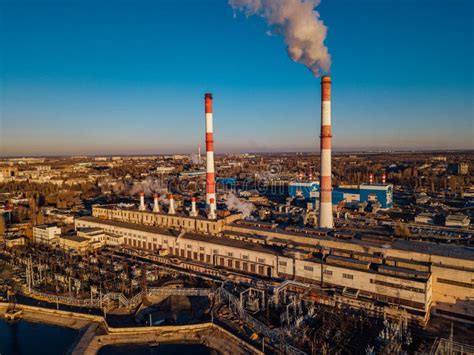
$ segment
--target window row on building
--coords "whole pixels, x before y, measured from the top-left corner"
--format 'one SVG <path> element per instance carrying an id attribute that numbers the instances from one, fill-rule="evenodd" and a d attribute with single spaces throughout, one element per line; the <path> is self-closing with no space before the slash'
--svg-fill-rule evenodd
<path id="1" fill-rule="evenodd" d="M 437 278 L 437 280 L 438 282 L 452 285 L 467 288 L 474 288 L 474 283 L 468 283 L 451 280 L 442 278 Z"/>

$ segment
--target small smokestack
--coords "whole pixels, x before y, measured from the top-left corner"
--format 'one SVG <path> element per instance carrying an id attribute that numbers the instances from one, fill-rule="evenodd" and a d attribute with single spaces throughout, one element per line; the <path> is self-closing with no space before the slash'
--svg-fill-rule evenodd
<path id="1" fill-rule="evenodd" d="M 386 182 L 386 177 L 385 172 L 382 176 L 382 184 L 384 184 L 385 186 Z"/>
<path id="2" fill-rule="evenodd" d="M 141 192 L 140 195 L 140 204 L 139 209 L 140 211 L 144 211 L 146 210 L 145 203 L 145 196 L 144 192 Z"/>
<path id="3" fill-rule="evenodd" d="M 153 207 L 153 212 L 159 213 L 160 211 L 159 200 L 159 196 L 156 194 L 154 194 Z"/>
<path id="4" fill-rule="evenodd" d="M 324 228 L 333 229 L 332 198 L 332 185 L 331 178 L 332 174 L 331 163 L 331 91 L 331 76 L 323 76 L 321 79 L 321 93 L 322 97 L 321 106 L 321 139 L 320 143 L 321 153 L 320 189 L 320 202 L 319 225 L 320 228 Z"/>
<path id="5" fill-rule="evenodd" d="M 201 146 L 199 146 L 198 149 L 198 163 L 200 166 L 201 162 Z"/>
<path id="6" fill-rule="evenodd" d="M 373 174 L 369 174 L 369 184 L 373 184 Z"/>
<path id="7" fill-rule="evenodd" d="M 176 214 L 174 202 L 174 198 L 173 194 L 169 194 L 168 199 L 169 197 L 169 207 L 168 214 L 172 215 Z"/>
<path id="8" fill-rule="evenodd" d="M 217 218 L 216 213 L 216 206 L 215 199 L 213 198 L 211 198 L 209 206 L 209 210 L 208 219 L 215 219 Z"/>
<path id="9" fill-rule="evenodd" d="M 212 93 L 205 93 L 205 115 L 206 137 L 207 166 L 206 175 L 206 203 L 211 211 L 216 211 L 216 191 L 214 163 L 213 130 L 213 121 L 212 98 Z"/>
<path id="10" fill-rule="evenodd" d="M 190 215 L 191 217 L 195 217 L 199 215 L 198 214 L 196 206 L 196 197 L 192 197 L 191 201 L 192 203 L 192 205 Z"/>

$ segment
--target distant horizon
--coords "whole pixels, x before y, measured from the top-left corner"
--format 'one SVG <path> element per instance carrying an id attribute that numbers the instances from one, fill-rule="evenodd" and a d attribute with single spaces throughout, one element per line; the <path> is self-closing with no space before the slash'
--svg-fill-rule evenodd
<path id="1" fill-rule="evenodd" d="M 214 99 L 214 128 L 216 153 L 319 151 L 320 109 L 320 79 L 312 75 L 308 68 L 290 59 L 283 37 L 258 16 L 246 16 L 222 0 L 184 0 L 97 2 L 89 0 L 47 1 L 16 0 L 0 2 L 1 21 L 0 56 L 0 156 L 152 154 L 191 153 L 200 145 L 204 148 L 204 92 L 212 92 Z M 315 10 L 328 30 L 324 43 L 331 57 L 333 147 L 335 151 L 389 150 L 474 150 L 474 55 L 472 23 L 473 0 L 453 0 L 448 7 L 443 0 L 378 1 L 322 0 Z"/>
<path id="2" fill-rule="evenodd" d="M 194 152 L 171 152 L 169 153 L 111 153 L 103 154 L 99 153 L 93 154 L 67 154 L 63 155 L 53 154 L 31 155 L 18 155 L 6 156 L 0 155 L 0 159 L 43 158 L 64 158 L 87 157 L 104 157 L 108 158 L 113 157 L 145 157 L 162 156 L 185 155 L 191 156 L 197 154 Z M 333 150 L 333 155 L 354 154 L 368 155 L 369 154 L 382 154 L 411 153 L 415 154 L 420 153 L 445 154 L 456 153 L 474 153 L 474 149 L 453 149 L 449 150 L 429 149 L 410 149 L 406 149 L 384 150 Z M 252 154 L 258 155 L 277 154 L 290 154 L 319 155 L 319 150 L 315 151 L 266 151 L 229 152 L 215 152 L 216 156 Z M 205 153 L 204 151 L 201 158 L 205 159 Z"/>

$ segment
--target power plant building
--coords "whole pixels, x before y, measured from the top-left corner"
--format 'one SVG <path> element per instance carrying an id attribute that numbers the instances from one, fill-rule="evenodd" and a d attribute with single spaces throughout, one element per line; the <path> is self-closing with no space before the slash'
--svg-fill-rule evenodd
<path id="1" fill-rule="evenodd" d="M 179 258 L 182 266 L 195 269 L 202 273 L 213 272 L 216 267 L 239 273 L 303 282 L 308 288 L 323 283 L 337 291 L 334 298 L 350 306 L 394 315 L 405 311 L 411 320 L 425 325 L 432 313 L 474 324 L 472 272 L 474 268 L 472 254 L 456 247 L 398 240 L 380 243 L 366 242 L 354 236 L 340 239 L 338 231 L 315 230 L 315 235 L 308 235 L 306 230 L 289 230 L 258 227 L 258 223 L 240 219 L 242 215 L 231 215 L 222 219 L 208 219 L 202 216 L 192 217 L 180 214 L 172 215 L 134 209 L 129 210 L 110 205 L 106 206 L 93 206 L 92 216 L 76 218 L 76 228 L 101 228 L 106 233 L 122 236 L 124 245 L 159 255 L 164 251 L 172 258 Z"/>
<path id="2" fill-rule="evenodd" d="M 214 162 L 212 94 L 205 94 L 206 150 L 206 214 L 196 210 L 196 197 L 191 199 L 192 206 L 190 214 L 175 205 L 171 194 L 168 214 L 158 206 L 151 211 L 147 209 L 141 197 L 139 208 L 125 208 L 119 205 L 93 205 L 91 216 L 75 219 L 76 228 L 100 228 L 106 233 L 121 236 L 125 247 L 140 250 L 140 255 L 152 257 L 163 256 L 161 261 L 204 274 L 212 274 L 223 269 L 227 275 L 242 277 L 262 277 L 276 281 L 298 282 L 305 292 L 321 288 L 315 300 L 323 304 L 336 306 L 343 305 L 390 317 L 406 316 L 410 321 L 426 324 L 432 313 L 474 324 L 474 299 L 472 277 L 474 269 L 474 256 L 463 248 L 401 240 L 368 241 L 355 233 L 334 229 L 332 205 L 343 201 L 377 203 L 383 208 L 391 208 L 393 204 L 393 184 L 383 184 L 363 184 L 359 186 L 333 188 L 331 182 L 331 77 L 322 77 L 321 158 L 321 182 L 298 180 L 289 184 L 289 195 L 298 198 L 320 200 L 319 229 L 280 226 L 258 221 L 244 220 L 241 214 L 220 215 L 216 210 L 216 182 Z"/>

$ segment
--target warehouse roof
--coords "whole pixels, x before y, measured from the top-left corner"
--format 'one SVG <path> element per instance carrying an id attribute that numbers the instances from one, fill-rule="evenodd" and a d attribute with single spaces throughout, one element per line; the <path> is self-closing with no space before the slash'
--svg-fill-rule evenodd
<path id="1" fill-rule="evenodd" d="M 278 248 L 266 245 L 256 244 L 254 243 L 250 244 L 247 242 L 231 239 L 197 234 L 188 232 L 186 232 L 181 238 L 181 240 L 192 240 L 216 244 L 263 252 L 273 254 L 279 254 Z M 114 221 L 101 219 L 87 216 L 85 217 L 77 218 L 80 220 L 96 223 L 100 223 L 106 225 L 152 233 L 160 234 L 169 236 L 178 237 L 179 233 L 172 230 L 154 226 L 150 226 L 127 222 Z"/>
<path id="2" fill-rule="evenodd" d="M 474 248 L 465 246 L 451 245 L 444 244 L 442 245 L 433 243 L 425 242 L 420 242 L 400 240 L 396 240 L 392 242 L 392 247 L 400 250 L 416 252 L 435 255 L 447 257 L 456 258 L 474 261 Z"/>

